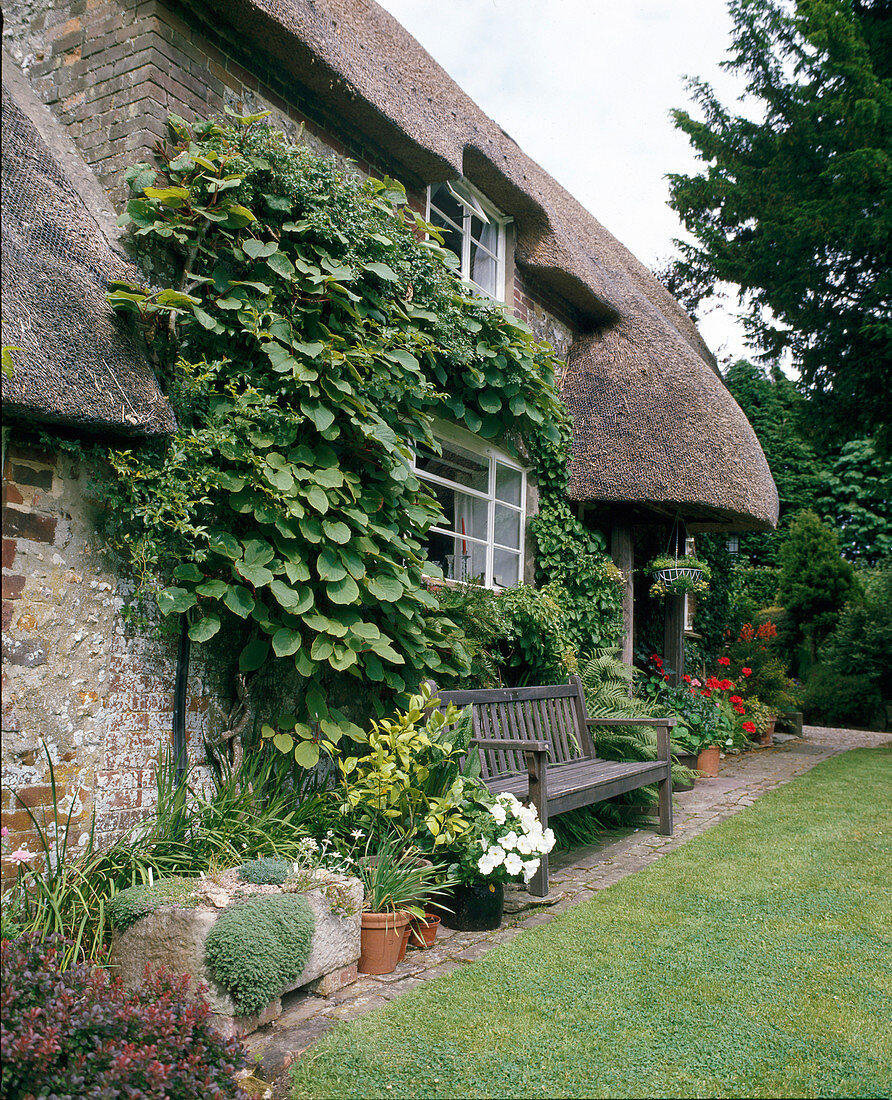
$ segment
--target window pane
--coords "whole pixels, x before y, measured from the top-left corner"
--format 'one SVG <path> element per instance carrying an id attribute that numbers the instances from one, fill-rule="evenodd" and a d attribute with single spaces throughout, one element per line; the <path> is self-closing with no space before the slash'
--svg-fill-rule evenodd
<path id="1" fill-rule="evenodd" d="M 447 579 L 484 584 L 486 568 L 486 547 L 469 539 L 463 539 L 459 536 L 446 535 L 432 530 L 428 538 L 427 557 L 440 567 Z"/>
<path id="2" fill-rule="evenodd" d="M 502 545 L 520 549 L 520 522 L 521 512 L 499 504 L 495 504 L 495 526 L 494 541 Z"/>
<path id="3" fill-rule="evenodd" d="M 520 554 L 495 548 L 493 556 L 493 583 L 502 587 L 508 587 L 518 584 L 520 580 Z"/>
<path id="4" fill-rule="evenodd" d="M 445 218 L 432 208 L 430 219 L 431 223 L 441 229 L 444 240 L 444 247 L 449 251 L 453 252 L 461 262 L 462 256 L 462 236 L 461 232 L 450 225 Z"/>
<path id="5" fill-rule="evenodd" d="M 471 246 L 470 271 L 470 279 L 488 295 L 492 297 L 497 297 L 499 292 L 498 281 L 498 265 L 493 256 L 479 246 L 476 242 L 472 241 Z"/>
<path id="6" fill-rule="evenodd" d="M 497 463 L 496 472 L 496 499 L 519 507 L 523 503 L 521 499 L 523 476 L 519 470 Z"/>
<path id="7" fill-rule="evenodd" d="M 445 184 L 437 184 L 430 188 L 430 197 L 431 215 L 433 215 L 433 208 L 435 207 L 457 226 L 464 226 L 464 208 Z"/>
<path id="8" fill-rule="evenodd" d="M 419 450 L 416 461 L 417 471 L 430 473 L 484 493 L 489 492 L 489 460 L 458 445 L 443 442 L 442 447 L 442 454 L 438 457 L 427 451 Z"/>
<path id="9" fill-rule="evenodd" d="M 456 535 L 484 540 L 488 540 L 488 502 L 484 499 L 473 497 L 455 490 L 451 487 L 429 482 L 427 484 L 439 502 L 444 514 L 444 519 L 436 525 L 453 531 Z"/>

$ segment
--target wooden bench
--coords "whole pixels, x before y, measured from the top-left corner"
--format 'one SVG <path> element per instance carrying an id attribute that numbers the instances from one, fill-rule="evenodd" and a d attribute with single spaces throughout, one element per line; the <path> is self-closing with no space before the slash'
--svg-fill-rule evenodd
<path id="1" fill-rule="evenodd" d="M 516 688 L 464 690 L 436 692 L 441 705 L 472 706 L 472 744 L 479 752 L 483 781 L 494 794 L 508 792 L 536 807 L 543 829 L 552 816 L 654 783 L 659 783 L 659 833 L 673 835 L 670 733 L 676 718 L 593 719 L 588 716 L 581 680 L 575 675 L 568 684 Z M 647 762 L 617 762 L 597 758 L 590 727 L 624 727 L 648 725 L 657 729 L 659 760 Z M 528 888 L 533 895 L 542 897 L 548 893 L 548 861 L 546 855 Z"/>

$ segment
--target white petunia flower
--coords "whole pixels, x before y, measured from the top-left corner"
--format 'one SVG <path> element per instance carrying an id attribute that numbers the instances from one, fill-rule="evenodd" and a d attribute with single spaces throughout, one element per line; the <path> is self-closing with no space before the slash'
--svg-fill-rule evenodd
<path id="1" fill-rule="evenodd" d="M 513 830 L 498 838 L 498 844 L 504 848 L 507 849 L 516 847 L 518 842 L 518 834 Z"/>
<path id="2" fill-rule="evenodd" d="M 517 851 L 525 855 L 530 855 L 535 850 L 529 836 L 525 834 L 519 838 L 515 846 Z"/>
<path id="3" fill-rule="evenodd" d="M 546 846 L 544 849 L 545 852 L 550 852 L 556 843 L 556 838 L 554 833 L 550 828 L 544 829 L 543 840 Z"/>
<path id="4" fill-rule="evenodd" d="M 539 870 L 540 861 L 539 859 L 535 859 L 524 862 L 523 867 L 523 874 L 524 880 L 527 884 L 533 876 Z"/>
<path id="5" fill-rule="evenodd" d="M 509 853 L 505 859 L 505 868 L 509 875 L 516 876 L 522 872 L 524 864 L 520 857 L 514 853 Z"/>
<path id="6" fill-rule="evenodd" d="M 488 850 L 486 857 L 492 861 L 494 867 L 498 867 L 505 859 L 506 853 L 499 845 L 493 845 Z"/>
<path id="7" fill-rule="evenodd" d="M 507 816 L 504 806 L 498 803 L 497 803 L 488 811 L 498 824 L 504 824 Z"/>

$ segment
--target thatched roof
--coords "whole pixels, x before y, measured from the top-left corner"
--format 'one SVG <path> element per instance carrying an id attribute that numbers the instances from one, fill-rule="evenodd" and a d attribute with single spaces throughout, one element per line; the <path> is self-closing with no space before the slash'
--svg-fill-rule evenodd
<path id="1" fill-rule="evenodd" d="M 176 426 L 173 415 L 157 383 L 144 351 L 113 314 L 104 297 L 107 280 L 139 280 L 139 275 L 116 248 L 114 215 L 96 180 L 60 126 L 34 96 L 11 60 L 3 59 L 2 122 L 2 280 L 3 344 L 13 346 L 14 376 L 3 381 L 4 411 L 32 420 L 131 435 L 169 432 Z"/>
<path id="2" fill-rule="evenodd" d="M 773 526 L 777 517 L 777 494 L 763 455 L 752 429 L 717 376 L 713 358 L 688 315 L 640 263 L 473 102 L 398 22 L 371 0 L 218 0 L 213 9 L 217 27 L 228 22 L 236 38 L 268 54 L 282 78 L 294 80 L 311 94 L 323 114 L 385 151 L 410 179 L 431 182 L 464 175 L 516 222 L 518 263 L 528 277 L 572 304 L 591 332 L 575 342 L 563 393 L 577 425 L 571 473 L 571 496 L 578 501 L 617 500 L 673 506 L 738 528 Z"/>

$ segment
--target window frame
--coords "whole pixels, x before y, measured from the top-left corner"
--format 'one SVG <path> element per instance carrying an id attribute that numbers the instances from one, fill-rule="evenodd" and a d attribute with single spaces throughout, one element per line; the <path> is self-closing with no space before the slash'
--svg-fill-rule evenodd
<path id="1" fill-rule="evenodd" d="M 500 592 L 509 586 L 495 584 L 493 577 L 495 551 L 499 549 L 518 556 L 518 584 L 524 583 L 526 528 L 527 520 L 528 468 L 500 448 L 463 429 L 437 420 L 432 428 L 435 439 L 444 444 L 453 443 L 486 460 L 488 465 L 487 492 L 477 490 L 439 475 L 419 469 L 417 455 L 413 455 L 412 466 L 414 475 L 425 485 L 440 485 L 459 493 L 487 502 L 487 539 L 457 532 L 436 524 L 431 525 L 428 531 L 450 538 L 466 540 L 485 547 L 486 563 L 482 587 Z M 496 542 L 495 509 L 497 504 L 519 513 L 519 545 L 515 547 Z M 496 497 L 496 478 L 499 464 L 520 474 L 520 505 L 514 505 Z M 459 577 L 447 578 L 444 583 L 476 583 Z"/>
<path id="2" fill-rule="evenodd" d="M 442 181 L 426 186 L 426 220 L 431 223 L 432 197 L 433 188 L 442 185 L 447 187 L 463 209 L 462 226 L 456 225 L 453 219 L 438 209 L 438 213 L 462 236 L 462 254 L 459 258 L 459 272 L 463 280 L 471 286 L 475 292 L 503 304 L 507 303 L 507 251 L 508 227 L 512 219 L 504 215 L 476 188 L 463 178 Z M 471 217 L 482 215 L 484 220 L 494 225 L 497 230 L 497 254 L 478 241 L 478 243 L 496 261 L 496 285 L 495 294 L 491 294 L 471 278 Z M 453 255 L 457 254 L 447 249 Z"/>

